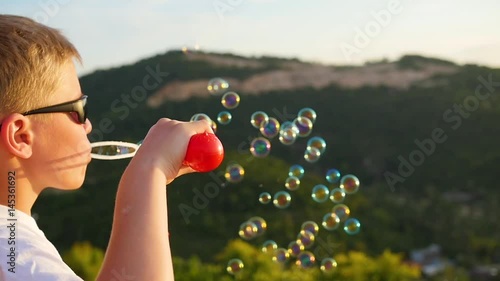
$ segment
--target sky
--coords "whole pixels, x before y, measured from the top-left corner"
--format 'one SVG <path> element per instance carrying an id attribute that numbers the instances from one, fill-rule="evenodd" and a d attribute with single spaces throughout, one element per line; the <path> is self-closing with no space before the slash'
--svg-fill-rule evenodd
<path id="1" fill-rule="evenodd" d="M 357 65 L 386 58 L 393 61 L 406 54 L 416 54 L 450 60 L 460 64 L 471 63 L 500 68 L 500 0 L 360 0 L 354 1 L 322 0 L 141 0 L 44 0 L 0 1 L 0 13 L 22 15 L 62 31 L 77 48 L 83 57 L 84 65 L 77 70 L 80 75 L 103 69 L 124 65 L 171 50 L 185 47 L 210 52 L 228 52 L 245 56 L 275 56 L 333 65 Z"/>

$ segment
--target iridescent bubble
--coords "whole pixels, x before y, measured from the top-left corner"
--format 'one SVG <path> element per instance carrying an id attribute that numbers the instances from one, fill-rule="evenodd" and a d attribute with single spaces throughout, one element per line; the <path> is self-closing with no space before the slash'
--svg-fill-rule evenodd
<path id="1" fill-rule="evenodd" d="M 232 119 L 232 114 L 230 112 L 226 111 L 222 111 L 218 114 L 217 118 L 217 121 L 222 125 L 226 125 L 230 123 Z"/>
<path id="2" fill-rule="evenodd" d="M 243 179 L 244 175 L 244 171 L 243 167 L 238 164 L 231 164 L 226 167 L 225 173 L 224 175 L 227 181 L 231 183 L 237 183 L 241 181 Z"/>
<path id="3" fill-rule="evenodd" d="M 352 235 L 354 235 L 360 232 L 361 223 L 356 219 L 354 218 L 350 218 L 346 220 L 344 224 L 344 230 L 347 234 Z"/>
<path id="4" fill-rule="evenodd" d="M 298 189 L 300 186 L 300 179 L 294 176 L 290 176 L 292 177 L 288 177 L 285 182 L 285 187 L 289 190 L 293 191 Z"/>
<path id="5" fill-rule="evenodd" d="M 297 127 L 299 132 L 298 135 L 300 137 L 305 137 L 309 136 L 312 131 L 313 127 L 313 124 L 311 120 L 305 117 L 297 117 L 293 122 L 296 126 Z"/>
<path id="6" fill-rule="evenodd" d="M 327 201 L 329 197 L 329 190 L 325 185 L 319 184 L 315 186 L 314 185 L 311 195 L 312 199 L 317 202 L 320 203 Z"/>
<path id="7" fill-rule="evenodd" d="M 238 274 L 239 273 L 243 270 L 244 266 L 243 262 L 239 259 L 232 259 L 228 262 L 226 270 L 229 274 L 234 275 Z"/>
<path id="8" fill-rule="evenodd" d="M 316 162 L 320 159 L 321 155 L 320 151 L 317 148 L 313 147 L 307 147 L 304 153 L 304 158 L 307 162 L 311 163 L 315 163 Z"/>
<path id="9" fill-rule="evenodd" d="M 301 226 L 301 230 L 305 230 L 310 232 L 311 233 L 316 236 L 319 232 L 319 228 L 318 224 L 313 221 L 305 221 Z"/>
<path id="10" fill-rule="evenodd" d="M 262 192 L 259 196 L 259 202 L 263 204 L 267 204 L 271 202 L 272 198 L 270 193 L 266 192 Z"/>
<path id="11" fill-rule="evenodd" d="M 265 121 L 268 121 L 269 119 L 268 115 L 265 112 L 261 111 L 257 111 L 253 113 L 251 117 L 251 123 L 254 128 L 259 129 L 260 129 L 261 124 Z"/>
<path id="12" fill-rule="evenodd" d="M 214 134 L 215 132 L 216 134 L 217 128 L 217 123 L 212 120 L 210 121 L 211 125 L 211 128 Z"/>
<path id="13" fill-rule="evenodd" d="M 316 113 L 313 109 L 309 108 L 304 108 L 300 110 L 298 114 L 298 117 L 305 117 L 312 121 L 312 123 L 316 123 L 315 122 L 317 116 Z"/>
<path id="14" fill-rule="evenodd" d="M 233 92 L 226 92 L 222 97 L 221 102 L 224 107 L 228 109 L 233 109 L 237 107 L 239 105 L 240 101 L 240 97 L 237 93 Z"/>
<path id="15" fill-rule="evenodd" d="M 343 189 L 337 188 L 335 188 L 330 191 L 330 200 L 335 203 L 342 203 L 344 200 L 346 195 Z"/>
<path id="16" fill-rule="evenodd" d="M 322 223 L 322 225 L 325 229 L 330 231 L 334 230 L 339 227 L 340 221 L 340 220 L 338 216 L 333 212 L 332 212 L 324 215 Z"/>
<path id="17" fill-rule="evenodd" d="M 342 177 L 340 181 L 340 188 L 344 189 L 345 193 L 347 194 L 351 194 L 356 193 L 359 189 L 360 184 L 359 180 L 356 176 L 352 175 L 349 174 Z"/>
<path id="18" fill-rule="evenodd" d="M 276 242 L 272 240 L 268 240 L 263 243 L 261 248 L 262 252 L 272 254 L 274 254 L 275 250 L 277 250 L 278 246 Z"/>
<path id="19" fill-rule="evenodd" d="M 229 87 L 229 83 L 225 80 L 221 78 L 214 78 L 208 81 L 207 89 L 211 95 L 219 95 L 225 92 L 226 92 Z"/>
<path id="20" fill-rule="evenodd" d="M 273 203 L 277 208 L 284 209 L 288 207 L 290 205 L 291 201 L 291 197 L 289 193 L 285 191 L 280 191 L 275 194 L 273 199 Z"/>
<path id="21" fill-rule="evenodd" d="M 203 113 L 198 113 L 194 114 L 191 118 L 190 121 L 193 121 L 208 120 L 206 121 L 211 122 L 212 121 L 210 117 L 207 115 Z"/>
<path id="22" fill-rule="evenodd" d="M 337 183 L 340 179 L 340 177 L 341 175 L 339 170 L 332 168 L 334 169 L 329 169 L 326 173 L 326 180 L 330 183 Z"/>
<path id="23" fill-rule="evenodd" d="M 302 269 L 306 269 L 311 268 L 315 265 L 316 259 L 313 253 L 312 253 L 308 251 L 304 251 L 297 255 L 296 265 L 302 268 Z"/>
<path id="24" fill-rule="evenodd" d="M 322 155 L 326 149 L 326 143 L 324 139 L 320 137 L 313 137 L 309 139 L 307 143 L 307 147 L 313 147 L 317 148 L 320 152 Z"/>
<path id="25" fill-rule="evenodd" d="M 309 231 L 307 230 L 301 230 L 298 235 L 296 239 L 300 240 L 306 249 L 310 248 L 314 243 L 315 241 L 315 235 Z"/>
<path id="26" fill-rule="evenodd" d="M 253 222 L 247 221 L 240 225 L 239 231 L 238 233 L 240 237 L 246 240 L 250 240 L 256 237 L 258 233 L 258 228 Z"/>
<path id="27" fill-rule="evenodd" d="M 267 222 L 261 217 L 253 217 L 248 220 L 248 221 L 252 223 L 257 227 L 257 231 L 256 236 L 260 236 L 266 232 L 267 228 Z"/>
<path id="28" fill-rule="evenodd" d="M 293 122 L 289 121 L 286 121 L 281 124 L 281 128 L 279 129 L 291 129 L 298 135 L 300 133 L 299 129 Z"/>
<path id="29" fill-rule="evenodd" d="M 303 167 L 300 165 L 293 165 L 289 168 L 289 173 L 287 174 L 291 177 L 293 176 L 299 178 L 300 180 L 303 176 L 305 171 Z"/>
<path id="30" fill-rule="evenodd" d="M 332 212 L 336 214 L 339 217 L 340 221 L 344 221 L 348 218 L 350 214 L 350 210 L 348 206 L 344 204 L 337 204 L 339 205 L 335 205 L 332 209 Z"/>
<path id="31" fill-rule="evenodd" d="M 290 255 L 287 249 L 281 248 L 279 248 L 275 250 L 272 258 L 273 261 L 279 263 L 283 263 L 287 262 L 290 257 Z"/>
<path id="32" fill-rule="evenodd" d="M 330 273 L 334 271 L 337 267 L 337 262 L 332 258 L 324 258 L 321 263 L 320 270 L 325 273 Z"/>
<path id="33" fill-rule="evenodd" d="M 296 140 L 298 135 L 296 132 L 293 128 L 286 128 L 288 129 L 281 128 L 279 132 L 279 140 L 282 144 L 286 145 L 290 145 L 294 144 Z"/>
<path id="34" fill-rule="evenodd" d="M 261 123 L 260 130 L 260 131 L 264 137 L 268 138 L 273 138 L 279 134 L 280 130 L 280 125 L 279 121 L 275 118 L 270 117 L 267 121 L 265 120 Z"/>
<path id="35" fill-rule="evenodd" d="M 295 257 L 303 251 L 304 251 L 305 247 L 304 246 L 300 240 L 297 240 L 290 242 L 288 246 L 288 251 L 290 255 L 290 256 Z"/>
<path id="36" fill-rule="evenodd" d="M 253 140 L 250 145 L 250 151 L 252 155 L 256 157 L 261 158 L 268 156 L 271 150 L 271 144 L 269 140 L 265 138 L 262 137 L 258 137 Z"/>

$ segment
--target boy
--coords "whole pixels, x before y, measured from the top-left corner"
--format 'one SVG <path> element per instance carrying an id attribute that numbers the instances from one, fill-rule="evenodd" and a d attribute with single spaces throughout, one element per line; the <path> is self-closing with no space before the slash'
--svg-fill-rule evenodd
<path id="1" fill-rule="evenodd" d="M 73 60 L 81 60 L 77 51 L 58 31 L 23 17 L 0 14 L 0 280 L 42 281 L 49 280 L 81 280 L 62 260 L 54 246 L 48 241 L 31 216 L 31 209 L 40 192 L 48 186 L 64 190 L 77 189 L 82 185 L 87 165 L 90 161 L 90 145 L 86 135 L 90 133 L 92 126 L 86 115 L 87 96 L 82 95 Z M 186 123 L 164 118 L 158 121 L 149 131 L 141 147 L 124 172 L 119 184 L 116 200 L 112 232 L 102 267 L 97 280 L 138 280 L 174 280 L 168 233 L 166 185 L 177 177 L 194 171 L 182 164 L 190 137 L 197 133 L 212 132 L 208 123 L 203 121 Z"/>

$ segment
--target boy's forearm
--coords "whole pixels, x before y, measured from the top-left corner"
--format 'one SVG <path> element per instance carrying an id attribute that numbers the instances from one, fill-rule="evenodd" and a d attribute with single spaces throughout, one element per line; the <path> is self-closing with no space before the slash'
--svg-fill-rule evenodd
<path id="1" fill-rule="evenodd" d="M 97 280 L 159 280 L 174 280 L 168 233 L 167 203 L 166 194 L 166 179 L 164 173 L 157 168 L 150 168 L 156 166 L 148 159 L 141 161 L 133 161 L 138 159 L 134 159 L 127 168 L 119 184 L 111 236 L 102 268 Z M 122 275 L 122 279 L 117 278 Z"/>

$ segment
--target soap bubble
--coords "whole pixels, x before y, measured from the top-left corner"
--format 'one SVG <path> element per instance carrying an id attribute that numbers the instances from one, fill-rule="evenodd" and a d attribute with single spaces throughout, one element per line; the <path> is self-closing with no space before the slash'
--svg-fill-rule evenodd
<path id="1" fill-rule="evenodd" d="M 299 133 L 298 134 L 299 137 L 305 137 L 309 136 L 312 131 L 313 127 L 313 124 L 310 119 L 309 119 L 305 117 L 298 117 L 293 121 L 293 125 L 294 123 L 298 129 Z"/>
<path id="2" fill-rule="evenodd" d="M 222 111 L 218 114 L 217 119 L 217 121 L 222 125 L 226 125 L 230 123 L 232 119 L 232 116 L 230 112 L 226 111 Z"/>
<path id="3" fill-rule="evenodd" d="M 210 122 L 211 128 L 214 134 L 215 132 L 216 134 L 217 128 L 217 123 L 212 120 Z"/>
<path id="4" fill-rule="evenodd" d="M 315 241 L 315 235 L 309 231 L 307 230 L 301 230 L 298 235 L 296 239 L 300 240 L 306 249 L 310 248 L 314 243 Z"/>
<path id="5" fill-rule="evenodd" d="M 265 157 L 270 154 L 271 148 L 271 144 L 269 140 L 265 138 L 261 137 L 258 137 L 253 140 L 250 145 L 250 151 L 253 156 L 261 158 Z"/>
<path id="6" fill-rule="evenodd" d="M 307 143 L 307 147 L 313 147 L 317 148 L 320 152 L 320 154 L 324 153 L 324 152 L 326 149 L 326 143 L 324 139 L 320 137 L 313 137 L 309 139 Z"/>
<path id="7" fill-rule="evenodd" d="M 310 232 L 311 233 L 316 236 L 319 232 L 319 228 L 318 224 L 317 224 L 313 221 L 305 221 L 301 226 L 301 230 L 305 230 Z"/>
<path id="8" fill-rule="evenodd" d="M 344 189 L 345 193 L 347 194 L 351 194 L 356 193 L 359 189 L 360 184 L 359 180 L 356 176 L 352 175 L 349 174 L 342 177 L 340 181 L 340 188 Z"/>
<path id="9" fill-rule="evenodd" d="M 240 237 L 246 240 L 250 240 L 254 238 L 258 235 L 258 228 L 253 222 L 247 221 L 240 225 L 239 231 L 238 233 Z"/>
<path id="10" fill-rule="evenodd" d="M 350 218 L 346 220 L 344 224 L 344 230 L 347 234 L 352 235 L 359 233 L 361 225 L 359 221 L 357 219 L 353 218 Z"/>
<path id="11" fill-rule="evenodd" d="M 294 129 L 292 128 L 284 128 L 282 127 L 279 132 L 279 140 L 282 144 L 286 145 L 290 145 L 294 144 L 296 140 L 298 135 Z"/>
<path id="12" fill-rule="evenodd" d="M 272 254 L 274 254 L 275 250 L 277 250 L 278 246 L 276 242 L 272 240 L 268 240 L 263 243 L 261 248 L 262 252 Z"/>
<path id="13" fill-rule="evenodd" d="M 312 191 L 311 196 L 313 200 L 319 203 L 325 202 L 329 197 L 329 190 L 325 185 L 319 184 L 315 186 L 314 186 Z"/>
<path id="14" fill-rule="evenodd" d="M 305 117 L 309 119 L 313 123 L 315 123 L 316 119 L 317 116 L 315 111 L 313 109 L 309 108 L 304 108 L 300 110 L 298 114 L 298 117 Z"/>
<path id="15" fill-rule="evenodd" d="M 284 209 L 288 207 L 290 205 L 291 201 L 291 197 L 289 193 L 285 191 L 280 191 L 275 194 L 273 199 L 273 203 L 277 208 Z"/>
<path id="16" fill-rule="evenodd" d="M 221 100 L 222 105 L 226 108 L 228 109 L 232 109 L 236 108 L 239 105 L 240 101 L 240 97 L 237 93 L 233 92 L 228 92 L 224 94 Z"/>
<path id="17" fill-rule="evenodd" d="M 275 118 L 272 118 L 272 117 L 267 120 L 262 121 L 260 128 L 260 133 L 261 131 L 262 135 L 268 138 L 274 138 L 280 131 L 280 125 L 279 121 Z"/>
<path id="18" fill-rule="evenodd" d="M 298 189 L 300 186 L 300 181 L 297 177 L 293 176 L 289 177 L 288 177 L 285 182 L 285 187 L 289 190 L 293 191 Z"/>
<path id="19" fill-rule="evenodd" d="M 290 256 L 295 257 L 303 251 L 304 251 L 305 247 L 304 246 L 300 240 L 297 240 L 290 242 L 288 246 L 288 251 L 290 255 Z"/>
<path id="20" fill-rule="evenodd" d="M 257 231 L 256 236 L 260 236 L 266 232 L 267 228 L 267 222 L 261 217 L 253 217 L 248 220 L 248 222 L 254 223 L 257 228 Z"/>
<path id="21" fill-rule="evenodd" d="M 261 124 L 265 121 L 268 121 L 269 119 L 268 115 L 265 112 L 261 111 L 257 111 L 253 113 L 251 117 L 251 123 L 254 128 L 259 129 L 260 129 Z"/>
<path id="22" fill-rule="evenodd" d="M 285 263 L 290 257 L 290 255 L 287 249 L 281 248 L 279 248 L 275 250 L 272 258 L 273 261 L 279 263 Z"/>
<path id="23" fill-rule="evenodd" d="M 227 181 L 231 183 L 237 183 L 241 181 L 243 179 L 244 175 L 244 171 L 243 167 L 238 164 L 231 164 L 226 167 L 225 175 L 224 173 L 224 175 Z"/>
<path id="24" fill-rule="evenodd" d="M 332 212 L 324 215 L 322 223 L 322 225 L 325 229 L 330 231 L 334 230 L 339 227 L 340 221 L 340 220 L 338 216 L 333 212 Z"/>
<path id="25" fill-rule="evenodd" d="M 194 122 L 195 121 L 205 120 L 209 122 L 211 122 L 212 121 L 210 117 L 207 115 L 203 113 L 198 113 L 194 114 L 191 118 L 190 121 Z"/>
<path id="26" fill-rule="evenodd" d="M 228 262 L 226 270 L 229 274 L 234 275 L 238 274 L 239 273 L 243 270 L 244 266 L 243 262 L 239 259 L 232 259 Z"/>
<path id="27" fill-rule="evenodd" d="M 332 209 L 332 212 L 336 214 L 339 217 L 340 221 L 344 221 L 348 218 L 350 214 L 350 210 L 348 206 L 344 204 L 337 204 L 339 205 L 335 205 Z"/>
<path id="28" fill-rule="evenodd" d="M 297 255 L 296 265 L 297 265 L 301 268 L 305 269 L 313 267 L 315 264 L 316 259 L 315 258 L 314 254 L 308 251 L 304 251 Z"/>
<path id="29" fill-rule="evenodd" d="M 262 192 L 259 196 L 259 202 L 263 204 L 266 204 L 270 203 L 272 198 L 270 193 L 266 192 Z"/>
<path id="30" fill-rule="evenodd" d="M 320 158 L 321 154 L 319 150 L 317 148 L 313 147 L 307 147 L 304 153 L 304 158 L 307 162 L 312 163 L 313 163 L 317 162 Z"/>
<path id="31" fill-rule="evenodd" d="M 229 83 L 225 80 L 221 78 L 214 78 L 208 81 L 207 89 L 211 95 L 220 95 L 228 90 L 229 86 Z"/>
<path id="32" fill-rule="evenodd" d="M 341 174 L 340 173 L 337 169 L 329 169 L 326 173 L 326 180 L 330 183 L 337 183 L 340 179 Z"/>
<path id="33" fill-rule="evenodd" d="M 337 188 L 335 188 L 330 191 L 330 200 L 335 203 L 342 203 L 344 200 L 346 195 L 343 189 Z"/>
<path id="34" fill-rule="evenodd" d="M 305 172 L 303 167 L 300 165 L 292 165 L 289 169 L 289 173 L 287 174 L 291 177 L 292 176 L 296 177 L 300 179 L 303 177 L 304 173 Z"/>
<path id="35" fill-rule="evenodd" d="M 337 262 L 332 258 L 324 258 L 321 263 L 320 270 L 325 273 L 330 273 L 334 271 L 337 267 Z"/>

